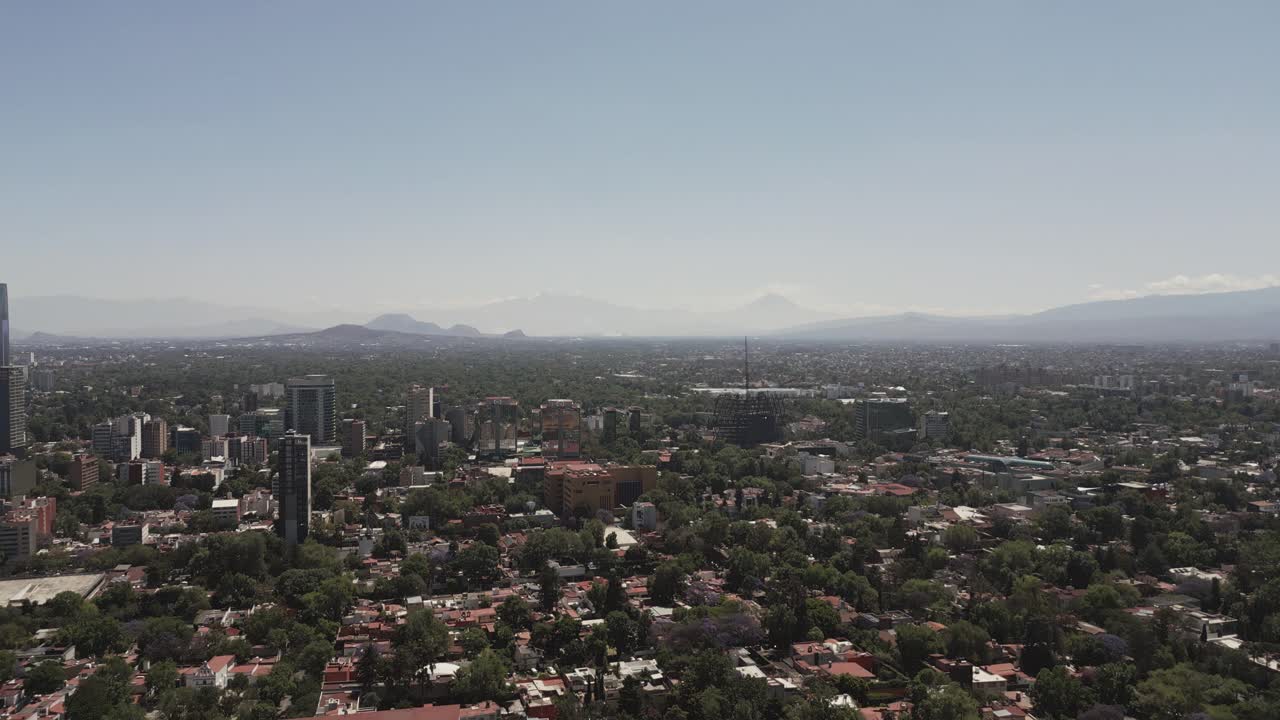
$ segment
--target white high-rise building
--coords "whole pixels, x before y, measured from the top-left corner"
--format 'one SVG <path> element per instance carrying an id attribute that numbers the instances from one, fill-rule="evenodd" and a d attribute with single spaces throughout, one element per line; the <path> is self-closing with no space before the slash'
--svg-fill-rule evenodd
<path id="1" fill-rule="evenodd" d="M 406 398 L 405 415 L 405 448 L 407 452 L 414 447 L 415 427 L 416 423 L 424 421 L 434 417 L 433 409 L 434 403 L 434 387 L 424 387 L 416 384 L 409 387 Z"/>

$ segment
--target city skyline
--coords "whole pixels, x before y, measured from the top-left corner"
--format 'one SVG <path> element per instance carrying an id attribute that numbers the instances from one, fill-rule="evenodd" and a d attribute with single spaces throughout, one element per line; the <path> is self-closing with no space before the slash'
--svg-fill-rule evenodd
<path id="1" fill-rule="evenodd" d="M 819 2 L 807 14 L 756 3 L 639 9 L 552 3 L 491 13 L 483 8 L 386 4 L 375 11 L 318 2 L 305 7 L 224 5 L 201 14 L 163 6 L 12 9 L 0 33 L 0 58 L 13 110 L 0 118 L 0 132 L 17 140 L 0 177 L 0 233 L 19 240 L 5 254 L 16 267 L 59 270 L 10 277 L 14 296 L 245 299 L 260 307 L 356 308 L 369 315 L 471 305 L 546 292 L 612 300 L 642 307 L 728 308 L 773 291 L 815 310 L 853 316 L 906 311 L 996 315 L 1147 293 L 1242 289 L 1277 284 L 1263 269 L 1280 263 L 1269 189 L 1280 183 L 1280 113 L 1267 71 L 1280 60 L 1267 32 L 1280 12 L 1271 4 L 1241 5 L 1230 13 L 1191 3 L 1134 3 L 1112 8 L 1003 6 L 920 9 Z M 306 256 L 311 289 L 282 282 L 278 269 Z"/>

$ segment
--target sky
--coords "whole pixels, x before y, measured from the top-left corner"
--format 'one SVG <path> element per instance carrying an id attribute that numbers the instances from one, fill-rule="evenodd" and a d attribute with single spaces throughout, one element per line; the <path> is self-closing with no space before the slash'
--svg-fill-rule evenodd
<path id="1" fill-rule="evenodd" d="M 774 291 L 810 308 L 855 315 L 918 309 L 953 314 L 1024 312 L 1093 299 L 1259 287 L 1280 283 L 1280 79 L 1280 4 L 1273 2 L 886 3 L 882 2 L 331 2 L 5 3 L 0 10 L 0 271 L 14 296 L 66 294 L 123 299 L 179 297 L 276 308 L 331 307 L 385 311 L 457 306 L 541 293 L 576 294 L 644 307 L 726 308 Z"/>

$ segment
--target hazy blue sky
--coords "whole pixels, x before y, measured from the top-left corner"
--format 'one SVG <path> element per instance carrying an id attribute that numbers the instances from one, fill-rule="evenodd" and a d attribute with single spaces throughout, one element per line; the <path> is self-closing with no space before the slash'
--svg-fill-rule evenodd
<path id="1" fill-rule="evenodd" d="M 545 291 L 578 293 L 646 306 L 725 306 L 774 289 L 810 306 L 859 314 L 887 310 L 1018 311 L 1123 294 L 1275 284 L 1280 267 L 1280 3 L 1088 2 L 861 3 L 857 2 L 423 2 L 4 3 L 0 10 L 0 274 L 15 295 L 178 296 L 273 306 L 338 304 L 379 310 L 474 302 Z"/>

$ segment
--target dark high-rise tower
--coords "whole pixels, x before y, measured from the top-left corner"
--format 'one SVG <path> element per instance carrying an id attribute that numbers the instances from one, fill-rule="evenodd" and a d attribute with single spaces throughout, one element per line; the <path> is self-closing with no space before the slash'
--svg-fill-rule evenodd
<path id="1" fill-rule="evenodd" d="M 278 516 L 277 521 L 277 532 L 289 546 L 302 543 L 308 537 L 311 506 L 310 437 L 304 434 L 290 433 L 280 439 L 277 469 Z"/>
<path id="2" fill-rule="evenodd" d="M 0 282 L 0 366 L 7 366 L 11 364 L 10 345 L 10 334 L 8 304 L 8 293 L 7 284 Z"/>
<path id="3" fill-rule="evenodd" d="M 25 409 L 26 373 L 24 369 L 11 364 L 10 337 L 7 284 L 0 283 L 0 455 L 9 454 L 22 455 L 27 445 L 27 423 Z"/>
<path id="4" fill-rule="evenodd" d="M 288 379 L 285 386 L 286 404 L 286 423 L 288 428 L 309 436 L 313 444 L 322 445 L 338 441 L 337 432 L 336 391 L 334 381 L 330 377 L 323 375 L 308 375 L 304 377 Z"/>

